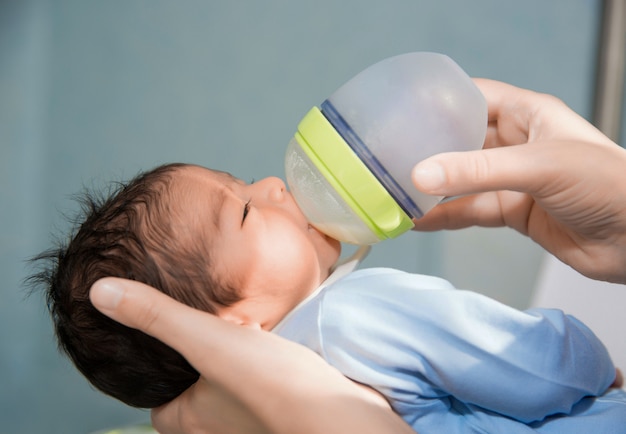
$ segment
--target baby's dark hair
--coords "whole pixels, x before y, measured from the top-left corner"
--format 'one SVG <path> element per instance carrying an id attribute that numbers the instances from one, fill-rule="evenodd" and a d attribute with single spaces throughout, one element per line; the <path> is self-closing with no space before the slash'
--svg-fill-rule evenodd
<path id="1" fill-rule="evenodd" d="M 31 285 L 44 287 L 59 346 L 69 357 L 84 376 L 98 389 L 134 407 L 153 408 L 172 400 L 198 379 L 198 374 L 180 354 L 159 341 L 139 331 L 124 326 L 99 313 L 89 301 L 89 289 L 98 279 L 109 276 L 131 279 L 145 283 L 192 307 L 214 313 L 216 306 L 228 306 L 240 299 L 236 292 L 219 282 L 208 272 L 211 261 L 210 253 L 204 243 L 189 246 L 177 241 L 176 225 L 172 223 L 179 211 L 173 205 L 176 194 L 171 187 L 175 174 L 187 165 L 175 163 L 161 166 L 140 174 L 129 182 L 114 184 L 105 195 L 87 191 L 79 196 L 81 210 L 68 240 L 34 258 L 39 271 L 27 280 Z"/>

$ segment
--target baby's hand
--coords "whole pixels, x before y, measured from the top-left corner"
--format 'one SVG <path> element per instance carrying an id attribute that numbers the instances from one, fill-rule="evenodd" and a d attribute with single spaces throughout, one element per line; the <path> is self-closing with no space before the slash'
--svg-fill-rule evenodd
<path id="1" fill-rule="evenodd" d="M 624 384 L 624 380 L 623 375 L 620 369 L 616 367 L 616 376 L 614 381 L 611 385 L 610 387 L 613 388 L 622 388 Z"/>

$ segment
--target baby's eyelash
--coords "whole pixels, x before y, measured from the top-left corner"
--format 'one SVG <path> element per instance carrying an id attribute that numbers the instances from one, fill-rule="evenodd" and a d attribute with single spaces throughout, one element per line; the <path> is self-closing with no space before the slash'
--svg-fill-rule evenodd
<path id="1" fill-rule="evenodd" d="M 248 200 L 244 206 L 243 212 L 243 216 L 241 224 L 243 227 L 243 224 L 250 210 L 250 206 L 251 200 Z"/>

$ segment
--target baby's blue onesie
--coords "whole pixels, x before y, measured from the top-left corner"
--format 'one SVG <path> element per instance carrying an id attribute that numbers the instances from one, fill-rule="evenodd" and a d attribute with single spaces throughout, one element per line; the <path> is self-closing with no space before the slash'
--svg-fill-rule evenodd
<path id="1" fill-rule="evenodd" d="M 328 284 L 289 314 L 274 330 L 279 335 L 313 349 L 349 378 L 372 387 L 384 395 L 398 414 L 419 433 L 585 433 L 626 433 L 626 391 L 607 388 L 615 378 L 615 369 L 604 346 L 587 327 L 574 318 L 558 310 L 542 309 L 516 310 L 474 292 L 458 290 L 446 281 L 435 277 L 411 274 L 391 269 L 376 268 L 357 271 Z"/>

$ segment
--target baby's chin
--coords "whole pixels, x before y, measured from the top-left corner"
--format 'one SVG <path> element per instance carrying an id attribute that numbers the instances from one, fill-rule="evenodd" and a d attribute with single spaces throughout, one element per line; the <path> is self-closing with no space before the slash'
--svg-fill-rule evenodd
<path id="1" fill-rule="evenodd" d="M 327 264 L 328 266 L 329 274 L 333 270 L 341 255 L 342 250 L 342 246 L 341 242 L 327 235 L 324 235 L 325 237 L 329 252 L 329 259 Z"/>

